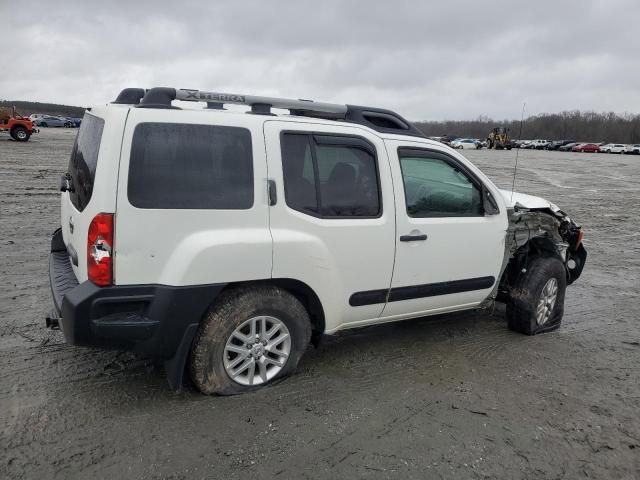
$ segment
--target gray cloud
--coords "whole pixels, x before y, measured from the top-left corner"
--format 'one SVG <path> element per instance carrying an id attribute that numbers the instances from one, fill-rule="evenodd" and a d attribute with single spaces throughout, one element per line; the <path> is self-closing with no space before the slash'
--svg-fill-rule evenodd
<path id="1" fill-rule="evenodd" d="M 29 2 L 29 9 L 17 9 L 9 0 L 0 0 L 3 38 L 21 38 L 17 46 L 0 50 L 0 98 L 45 101 L 83 105 L 110 101 L 125 86 L 168 86 L 296 97 L 391 108 L 412 119 L 461 119 L 487 115 L 496 118 L 517 118 L 525 100 L 528 114 L 574 109 L 638 113 L 640 109 L 638 42 L 635 26 L 640 13 L 638 0 L 547 1 L 523 2 L 503 1 L 479 2 L 474 0 L 441 2 L 395 1 L 306 1 L 130 2 Z"/>

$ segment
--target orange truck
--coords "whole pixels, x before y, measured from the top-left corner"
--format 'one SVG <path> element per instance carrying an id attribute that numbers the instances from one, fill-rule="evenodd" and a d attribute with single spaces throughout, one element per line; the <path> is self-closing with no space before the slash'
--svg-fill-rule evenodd
<path id="1" fill-rule="evenodd" d="M 24 117 L 18 114 L 14 108 L 12 109 L 0 108 L 0 132 L 8 132 L 15 141 L 21 142 L 25 142 L 29 140 L 32 134 L 39 132 L 34 127 L 32 122 L 28 117 Z"/>

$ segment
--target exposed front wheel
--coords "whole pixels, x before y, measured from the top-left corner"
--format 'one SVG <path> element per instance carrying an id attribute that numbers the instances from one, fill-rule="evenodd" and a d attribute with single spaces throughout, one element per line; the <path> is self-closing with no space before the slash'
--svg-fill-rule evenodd
<path id="1" fill-rule="evenodd" d="M 16 127 L 11 131 L 11 135 L 13 139 L 19 142 L 25 142 L 29 140 L 30 136 L 30 135 L 27 129 L 23 127 Z"/>
<path id="2" fill-rule="evenodd" d="M 506 312 L 509 328 L 528 335 L 533 335 L 558 328 L 563 317 L 566 286 L 566 271 L 561 259 L 554 257 L 537 257 L 532 259 L 525 271 L 521 273 L 512 290 Z"/>
<path id="3" fill-rule="evenodd" d="M 191 357 L 191 377 L 198 389 L 205 394 L 231 395 L 251 391 L 285 376 L 294 370 L 307 347 L 311 336 L 310 318 L 304 306 L 292 295 L 286 291 L 272 286 L 242 287 L 225 293 L 209 311 L 203 320 L 193 345 Z"/>

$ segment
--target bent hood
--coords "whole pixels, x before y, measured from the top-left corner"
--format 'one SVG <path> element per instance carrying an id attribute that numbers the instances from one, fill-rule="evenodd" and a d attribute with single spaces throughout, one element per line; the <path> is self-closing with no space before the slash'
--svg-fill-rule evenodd
<path id="1" fill-rule="evenodd" d="M 558 206 L 542 198 L 521 193 L 504 190 L 500 190 L 500 191 L 508 208 L 513 208 L 516 204 L 527 209 L 550 209 L 554 212 L 558 212 L 560 210 Z"/>

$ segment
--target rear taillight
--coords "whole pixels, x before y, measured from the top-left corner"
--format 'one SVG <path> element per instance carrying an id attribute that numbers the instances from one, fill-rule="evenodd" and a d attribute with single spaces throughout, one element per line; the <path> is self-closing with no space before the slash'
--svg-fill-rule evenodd
<path id="1" fill-rule="evenodd" d="M 95 216 L 91 222 L 88 232 L 87 247 L 87 265 L 88 279 L 98 286 L 110 286 L 113 282 L 113 241 L 114 237 L 113 218 L 113 214 L 101 213 Z"/>

